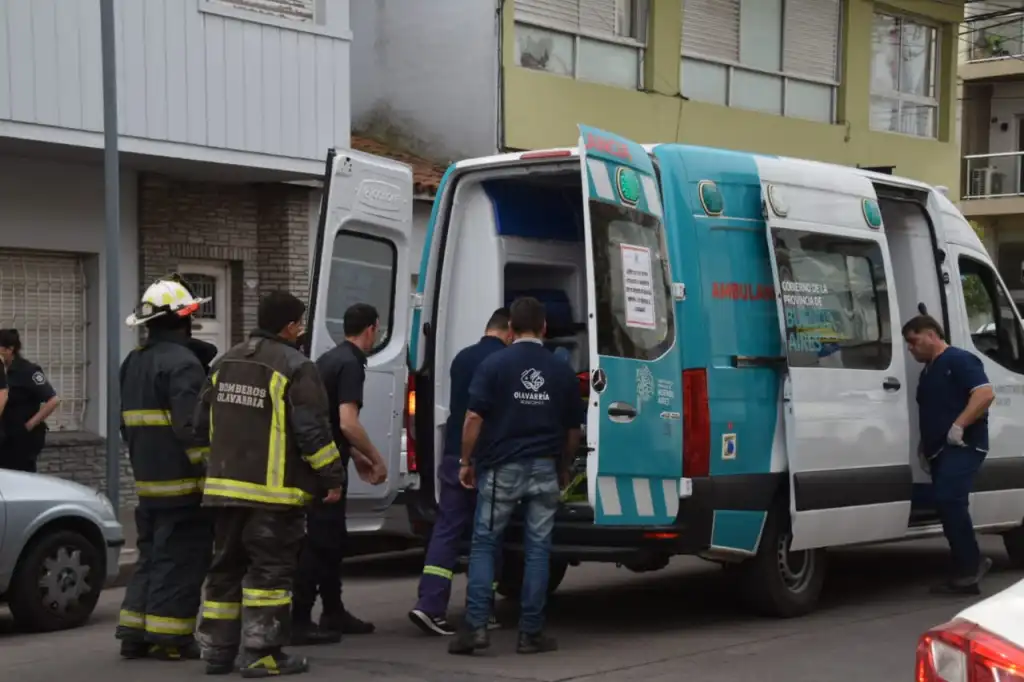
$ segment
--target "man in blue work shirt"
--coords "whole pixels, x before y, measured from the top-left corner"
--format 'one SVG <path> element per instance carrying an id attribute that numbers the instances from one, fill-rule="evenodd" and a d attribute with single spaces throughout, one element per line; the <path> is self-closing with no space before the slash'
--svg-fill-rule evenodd
<path id="1" fill-rule="evenodd" d="M 427 634 L 446 636 L 456 634 L 446 617 L 451 590 L 453 571 L 458 558 L 459 544 L 470 529 L 476 502 L 475 491 L 464 489 L 459 480 L 459 466 L 463 424 L 469 400 L 470 383 L 479 365 L 491 355 L 504 349 L 511 339 L 508 308 L 500 308 L 493 313 L 487 323 L 484 336 L 475 344 L 464 349 L 457 354 L 450 368 L 450 413 L 446 425 L 443 457 L 437 474 L 440 487 L 438 513 L 428 547 L 416 605 L 409 613 L 410 620 Z M 497 626 L 492 618 L 491 627 Z"/>
<path id="2" fill-rule="evenodd" d="M 920 437 L 919 453 L 923 467 L 931 473 L 934 499 L 952 555 L 954 572 L 950 579 L 934 587 L 933 594 L 979 594 L 979 581 L 991 567 L 992 560 L 981 556 L 969 511 L 969 497 L 975 477 L 987 453 L 989 445 L 987 412 L 995 397 L 980 358 L 964 350 L 947 345 L 938 321 L 922 314 L 908 321 L 901 331 L 909 350 L 917 361 L 926 364 L 921 374 L 916 397 L 919 407 Z"/>
<path id="3" fill-rule="evenodd" d="M 535 298 L 520 298 L 510 306 L 510 325 L 515 341 L 510 347 L 493 355 L 480 365 L 470 385 L 470 398 L 463 429 L 459 479 L 465 487 L 479 490 L 471 549 L 465 621 L 449 647 L 450 654 L 471 654 L 490 645 L 486 627 L 492 606 L 491 592 L 496 547 L 517 504 L 525 501 L 525 567 L 520 602 L 521 609 L 517 653 L 530 654 L 556 650 L 556 642 L 542 633 L 549 575 L 551 536 L 559 500 L 560 478 L 564 477 L 580 441 L 579 394 L 577 379 L 569 365 L 544 348 L 542 340 L 546 330 L 545 307 Z"/>

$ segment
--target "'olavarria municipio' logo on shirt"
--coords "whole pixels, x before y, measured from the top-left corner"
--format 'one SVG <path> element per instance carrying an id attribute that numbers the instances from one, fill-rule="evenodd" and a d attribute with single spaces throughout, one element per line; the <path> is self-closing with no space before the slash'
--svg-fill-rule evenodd
<path id="1" fill-rule="evenodd" d="M 541 390 L 545 383 L 542 373 L 534 368 L 531 368 L 524 371 L 520 376 L 521 382 L 526 391 L 517 391 L 513 394 L 516 400 L 523 404 L 534 405 L 541 404 L 550 400 L 548 393 Z"/>

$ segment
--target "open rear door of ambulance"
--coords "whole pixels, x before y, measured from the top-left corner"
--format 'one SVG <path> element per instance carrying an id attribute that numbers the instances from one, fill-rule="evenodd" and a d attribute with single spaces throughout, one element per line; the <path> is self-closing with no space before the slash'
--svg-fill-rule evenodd
<path id="1" fill-rule="evenodd" d="M 662 203 L 654 163 L 642 146 L 613 134 L 580 125 L 580 149 L 588 278 L 588 328 L 591 381 L 587 442 L 590 452 L 587 464 L 588 496 L 597 525 L 659 526 L 673 524 L 678 512 L 682 471 L 681 366 L 676 343 L 677 335 L 668 252 L 664 231 Z"/>
<path id="2" fill-rule="evenodd" d="M 866 178 L 845 170 L 818 168 L 802 172 L 789 160 L 758 158 L 768 245 L 776 294 L 782 347 L 786 357 L 786 373 L 782 380 L 783 421 L 790 479 L 791 549 L 800 550 L 868 542 L 905 536 L 909 521 L 912 487 L 906 371 L 900 331 L 901 323 L 891 262 L 874 188 Z"/>
<path id="3" fill-rule="evenodd" d="M 328 155 L 318 230 L 315 239 L 310 292 L 309 332 L 311 358 L 318 358 L 344 340 L 343 319 L 346 308 L 357 303 L 368 303 L 378 310 L 380 325 L 375 344 L 368 356 L 361 420 L 370 438 L 387 462 L 388 474 L 385 484 L 372 485 L 360 479 L 353 464 L 349 465 L 348 520 L 350 532 L 369 532 L 381 528 L 386 512 L 400 490 L 406 464 L 401 454 L 402 423 L 407 369 L 407 343 L 409 323 L 413 185 L 411 168 L 398 162 L 353 151 L 332 149 Z"/>

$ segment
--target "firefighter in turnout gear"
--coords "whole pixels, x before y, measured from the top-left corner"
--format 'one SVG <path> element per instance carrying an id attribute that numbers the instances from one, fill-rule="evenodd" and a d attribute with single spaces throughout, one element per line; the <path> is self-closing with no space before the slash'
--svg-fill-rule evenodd
<path id="1" fill-rule="evenodd" d="M 209 674 L 228 674 L 237 667 L 243 677 L 264 677 L 306 672 L 307 660 L 281 651 L 291 636 L 292 584 L 305 528 L 304 506 L 317 495 L 329 503 L 338 503 L 346 474 L 330 429 L 326 394 L 316 366 L 294 346 L 301 332 L 305 305 L 287 292 L 274 292 L 260 301 L 257 330 L 215 362 L 203 392 L 196 422 L 199 436 L 208 435 L 210 452 L 203 504 L 215 510 L 214 559 L 209 572 L 197 635 Z"/>
<path id="2" fill-rule="evenodd" d="M 194 414 L 206 377 L 201 362 L 189 347 L 191 317 L 207 299 L 196 299 L 180 279 L 175 276 L 154 282 L 145 292 L 136 311 L 125 320 L 129 327 L 146 326 L 148 333 L 145 343 L 128 354 L 120 369 L 122 437 L 128 446 L 139 500 L 136 512 L 138 563 L 122 604 L 116 635 L 121 641 L 121 655 L 127 658 L 147 657 L 171 660 L 200 656 L 194 637 L 195 622 L 211 551 L 212 527 L 208 512 L 200 507 L 205 451 L 194 440 Z"/>

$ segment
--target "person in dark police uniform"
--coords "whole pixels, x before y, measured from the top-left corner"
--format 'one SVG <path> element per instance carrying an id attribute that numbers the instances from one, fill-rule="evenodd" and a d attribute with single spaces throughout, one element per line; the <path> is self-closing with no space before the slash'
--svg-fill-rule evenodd
<path id="1" fill-rule="evenodd" d="M 0 415 L 0 430 L 4 434 L 0 439 L 0 468 L 31 472 L 36 472 L 38 458 L 45 444 L 47 427 L 45 421 L 59 405 L 59 399 L 40 366 L 23 357 L 21 353 L 22 345 L 19 333 L 16 329 L 2 329 L 0 333 L 0 359 L 3 363 L 7 387 L 7 402 Z"/>
<path id="2" fill-rule="evenodd" d="M 347 542 L 346 510 L 347 484 L 340 503 L 331 505 L 315 503 L 307 510 L 307 531 L 296 574 L 293 620 L 293 643 L 297 645 L 338 642 L 343 634 L 369 634 L 375 631 L 374 624 L 358 619 L 345 609 L 342 600 L 341 565 Z M 367 355 L 373 348 L 379 326 L 379 315 L 375 308 L 367 304 L 354 304 L 343 315 L 344 341 L 317 360 L 317 367 L 327 393 L 331 430 L 345 469 L 352 458 L 361 478 L 373 484 L 385 483 L 388 474 L 385 462 L 358 419 L 362 407 Z M 313 623 L 311 613 L 318 593 L 322 603 L 322 614 L 318 624 Z"/>

